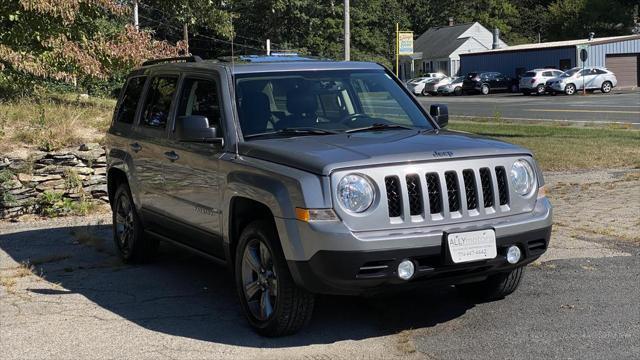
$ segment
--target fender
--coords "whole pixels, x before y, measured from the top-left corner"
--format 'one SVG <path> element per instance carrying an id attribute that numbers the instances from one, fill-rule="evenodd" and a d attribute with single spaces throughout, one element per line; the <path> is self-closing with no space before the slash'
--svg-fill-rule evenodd
<path id="1" fill-rule="evenodd" d="M 141 203 L 139 198 L 136 179 L 135 168 L 132 163 L 133 160 L 127 152 L 114 148 L 107 148 L 107 177 L 109 177 L 110 172 L 113 168 L 122 171 L 126 176 L 134 203 L 137 210 L 141 209 Z M 109 181 L 107 181 L 108 185 Z"/>

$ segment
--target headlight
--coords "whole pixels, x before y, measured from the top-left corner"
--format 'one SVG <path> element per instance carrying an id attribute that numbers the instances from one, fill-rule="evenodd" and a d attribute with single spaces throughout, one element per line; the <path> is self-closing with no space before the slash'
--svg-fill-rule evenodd
<path id="1" fill-rule="evenodd" d="M 359 213 L 363 212 L 369 208 L 373 202 L 375 197 L 374 189 L 371 183 L 367 179 L 362 176 L 354 174 L 350 174 L 343 177 L 340 181 L 337 188 L 337 196 L 338 200 L 343 207 L 350 212 Z"/>
<path id="2" fill-rule="evenodd" d="M 533 189 L 535 181 L 535 175 L 532 167 L 529 162 L 523 159 L 515 161 L 511 168 L 510 179 L 515 191 L 519 194 L 524 196 L 530 193 Z"/>

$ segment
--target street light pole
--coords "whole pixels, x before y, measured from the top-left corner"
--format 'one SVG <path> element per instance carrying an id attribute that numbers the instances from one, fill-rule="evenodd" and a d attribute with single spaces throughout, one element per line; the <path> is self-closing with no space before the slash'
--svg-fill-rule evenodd
<path id="1" fill-rule="evenodd" d="M 350 61 L 350 7 L 349 0 L 344 0 L 344 61 Z"/>
<path id="2" fill-rule="evenodd" d="M 133 2 L 133 16 L 134 26 L 137 31 L 139 28 L 138 8 L 138 2 L 139 1 L 135 0 Z"/>

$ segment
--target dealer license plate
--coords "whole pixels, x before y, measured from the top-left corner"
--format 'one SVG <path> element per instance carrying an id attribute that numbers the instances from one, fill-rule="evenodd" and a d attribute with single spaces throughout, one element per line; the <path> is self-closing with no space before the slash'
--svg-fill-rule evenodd
<path id="1" fill-rule="evenodd" d="M 490 229 L 485 230 L 448 234 L 448 240 L 449 252 L 454 263 L 461 263 L 495 258 L 497 255 L 495 231 Z"/>

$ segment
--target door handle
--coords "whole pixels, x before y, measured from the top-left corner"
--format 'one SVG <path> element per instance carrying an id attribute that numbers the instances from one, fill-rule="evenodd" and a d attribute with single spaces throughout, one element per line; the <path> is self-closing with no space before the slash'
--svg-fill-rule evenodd
<path id="1" fill-rule="evenodd" d="M 138 143 L 136 143 L 138 142 L 130 144 L 130 149 L 136 153 L 142 150 L 142 146 Z"/>
<path id="2" fill-rule="evenodd" d="M 180 158 L 178 154 L 176 152 L 172 151 L 168 152 L 165 152 L 164 154 L 166 158 L 173 162 L 179 159 Z"/>

